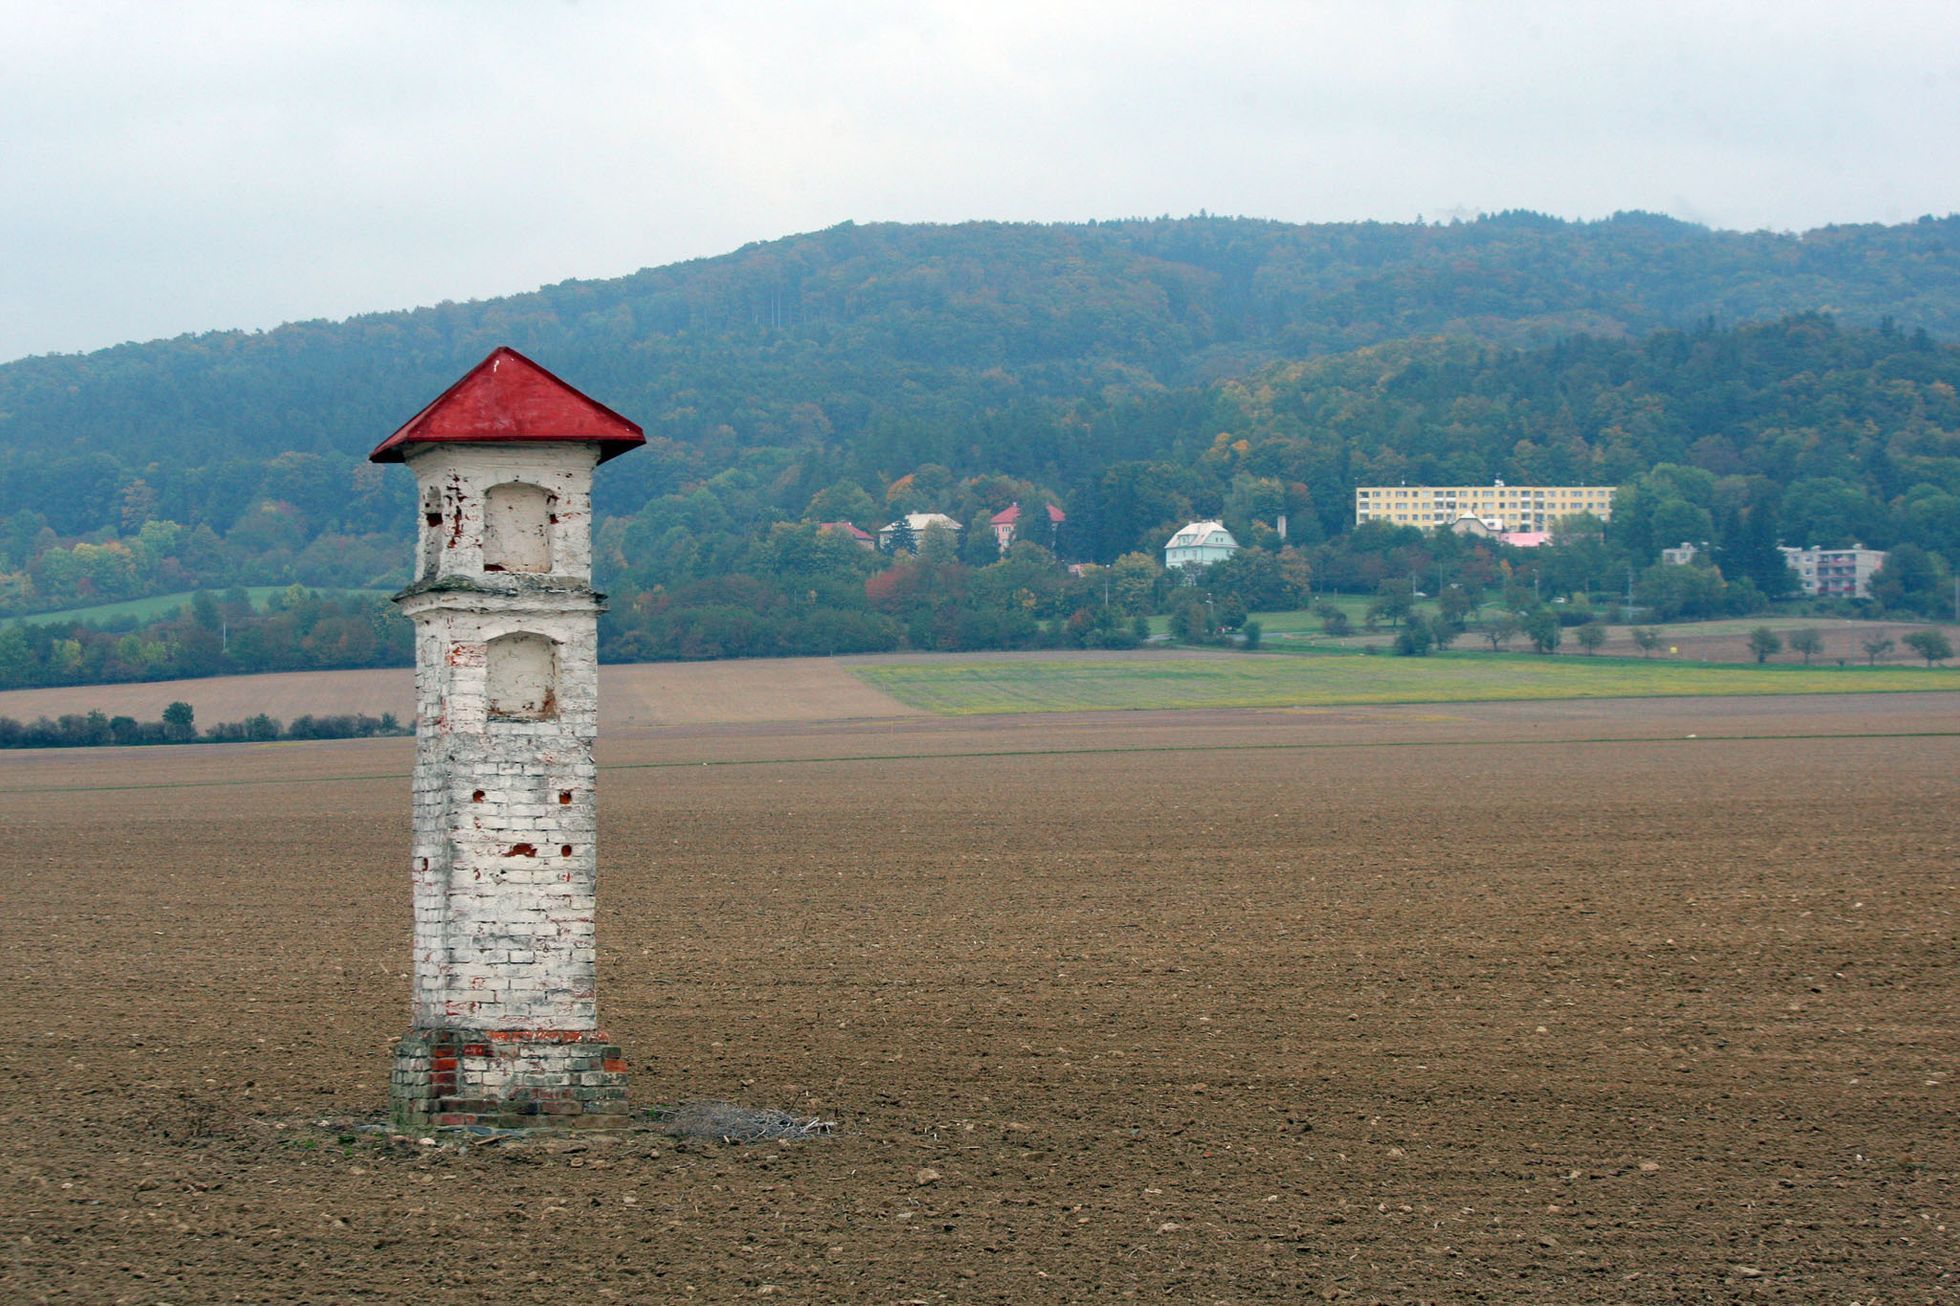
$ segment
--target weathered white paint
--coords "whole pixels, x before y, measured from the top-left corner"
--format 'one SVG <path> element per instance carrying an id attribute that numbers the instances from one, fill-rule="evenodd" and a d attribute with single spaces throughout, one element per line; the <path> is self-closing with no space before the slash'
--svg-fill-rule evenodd
<path id="1" fill-rule="evenodd" d="M 544 521 L 546 574 L 590 579 L 590 485 L 599 452 L 590 444 L 455 444 L 410 445 L 404 459 L 416 476 L 424 507 L 418 582 L 441 576 L 480 578 L 486 575 L 485 555 L 486 511 L 493 487 L 530 486 L 549 498 Z"/>
<path id="2" fill-rule="evenodd" d="M 594 919 L 596 810 L 591 752 L 597 712 L 596 618 L 600 607 L 590 587 L 589 488 L 597 450 L 584 445 L 517 446 L 426 445 L 407 454 L 424 494 L 437 496 L 439 522 L 424 521 L 424 569 L 399 604 L 416 625 L 418 727 L 414 803 L 414 1024 L 420 1028 L 576 1031 L 596 1028 Z M 497 506 L 506 497 L 511 504 L 549 503 L 543 523 L 549 571 L 486 570 L 485 563 L 514 555 L 494 538 L 529 509 Z M 504 496 L 491 491 L 514 485 L 531 488 Z"/>
<path id="3" fill-rule="evenodd" d="M 551 571 L 552 524 L 550 519 L 553 506 L 551 493 L 538 485 L 515 481 L 489 487 L 484 501 L 483 558 L 485 571 L 540 573 Z"/>
<path id="4" fill-rule="evenodd" d="M 422 513 L 417 552 L 417 578 L 436 574 L 444 541 L 444 532 L 440 529 L 443 523 L 443 495 L 439 485 L 424 482 L 419 488 Z"/>
<path id="5" fill-rule="evenodd" d="M 554 643 L 545 636 L 530 632 L 520 632 L 496 637 L 486 643 L 486 688 L 488 717 L 493 720 L 544 720 L 556 715 L 557 652 Z"/>

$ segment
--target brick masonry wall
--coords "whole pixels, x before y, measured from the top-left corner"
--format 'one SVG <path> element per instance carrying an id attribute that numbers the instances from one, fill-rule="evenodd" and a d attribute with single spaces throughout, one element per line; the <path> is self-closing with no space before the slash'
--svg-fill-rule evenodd
<path id="1" fill-rule="evenodd" d="M 417 613 L 419 647 L 427 640 L 429 656 L 418 658 L 418 722 L 411 874 L 415 892 L 414 1015 L 417 1027 L 591 1029 L 596 1023 L 593 919 L 596 888 L 596 774 L 590 751 L 596 714 L 595 608 L 579 613 L 459 613 L 446 595 L 442 606 Z M 486 641 L 511 629 L 542 633 L 559 640 L 558 718 L 544 721 L 489 720 L 482 690 Z"/>
<path id="2" fill-rule="evenodd" d="M 618 1050 L 596 1031 L 596 775 L 591 752 L 597 725 L 596 596 L 590 588 L 589 485 L 596 454 L 587 446 L 508 447 L 455 445 L 411 455 L 424 505 L 442 504 L 425 519 L 421 572 L 397 602 L 416 625 L 418 720 L 413 792 L 413 1026 L 399 1049 L 392 1093 L 396 1118 L 414 1124 L 560 1123 L 590 1115 L 603 1120 L 625 1110 L 625 1070 Z M 492 485 L 538 484 L 552 495 L 549 573 L 483 571 L 483 497 Z M 498 657 L 525 657 L 517 683 L 549 685 L 535 711 L 496 702 Z"/>
<path id="3" fill-rule="evenodd" d="M 391 1085 L 392 1118 L 406 1127 L 574 1128 L 611 1127 L 625 1124 L 628 1112 L 625 1064 L 621 1049 L 596 1032 L 553 1036 L 498 1031 L 414 1030 L 399 1044 Z"/>
<path id="4" fill-rule="evenodd" d="M 485 575 L 483 554 L 484 508 L 491 487 L 512 482 L 538 486 L 553 497 L 546 526 L 550 535 L 551 573 L 591 581 L 590 488 L 597 457 L 596 447 L 585 445 L 506 445 L 454 444 L 415 446 L 406 459 L 417 480 L 422 513 L 417 581 L 443 576 L 481 577 Z"/>

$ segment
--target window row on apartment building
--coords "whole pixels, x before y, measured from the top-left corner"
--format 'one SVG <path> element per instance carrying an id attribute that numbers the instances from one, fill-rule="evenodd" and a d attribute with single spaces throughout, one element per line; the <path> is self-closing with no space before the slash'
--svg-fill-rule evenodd
<path id="1" fill-rule="evenodd" d="M 1364 486 L 1355 491 L 1355 522 L 1379 521 L 1428 529 L 1449 528 L 1464 517 L 1476 518 L 1493 531 L 1546 531 L 1560 518 L 1584 512 L 1605 520 L 1610 520 L 1615 486 L 1508 486 L 1499 480 L 1491 485 L 1465 486 Z"/>
<path id="2" fill-rule="evenodd" d="M 1855 545 L 1849 548 L 1800 548 L 1779 545 L 1779 550 L 1797 576 L 1803 593 L 1808 596 L 1869 598 L 1871 577 L 1883 566 L 1887 556 L 1886 552 Z"/>

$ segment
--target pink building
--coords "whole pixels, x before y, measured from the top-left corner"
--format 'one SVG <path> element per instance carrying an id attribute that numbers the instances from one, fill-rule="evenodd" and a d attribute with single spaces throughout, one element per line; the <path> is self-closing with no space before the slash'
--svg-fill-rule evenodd
<path id="1" fill-rule="evenodd" d="M 848 521 L 820 522 L 817 528 L 820 535 L 836 533 L 844 534 L 862 548 L 868 551 L 875 550 L 877 538 Z"/>
<path id="2" fill-rule="evenodd" d="M 1016 537 L 1023 515 L 1018 501 L 990 518 L 989 525 L 996 537 L 1000 551 L 1004 553 Z M 1049 526 L 1049 537 L 1047 547 L 1054 549 L 1060 526 L 1066 519 L 1065 514 L 1055 505 L 1047 504 L 1045 510 Z"/>

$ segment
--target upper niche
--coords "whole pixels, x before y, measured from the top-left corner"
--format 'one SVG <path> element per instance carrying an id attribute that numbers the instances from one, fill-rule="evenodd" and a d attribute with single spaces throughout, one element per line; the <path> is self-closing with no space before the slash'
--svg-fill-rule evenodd
<path id="1" fill-rule="evenodd" d="M 545 573 L 552 570 L 551 512 L 552 496 L 539 486 L 512 481 L 489 488 L 484 502 L 483 565 L 485 571 Z"/>

